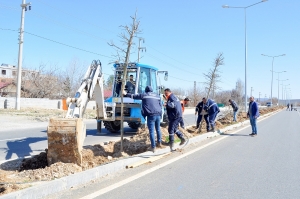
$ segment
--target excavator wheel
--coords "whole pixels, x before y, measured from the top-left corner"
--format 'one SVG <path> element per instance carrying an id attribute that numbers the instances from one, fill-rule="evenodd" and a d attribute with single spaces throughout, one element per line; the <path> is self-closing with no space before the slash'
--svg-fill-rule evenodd
<path id="1" fill-rule="evenodd" d="M 118 133 L 120 131 L 121 125 L 120 126 L 121 122 L 119 121 L 103 121 L 105 128 L 112 133 Z"/>
<path id="2" fill-rule="evenodd" d="M 139 122 L 128 122 L 128 126 L 133 129 L 138 129 L 141 125 L 141 123 Z"/>

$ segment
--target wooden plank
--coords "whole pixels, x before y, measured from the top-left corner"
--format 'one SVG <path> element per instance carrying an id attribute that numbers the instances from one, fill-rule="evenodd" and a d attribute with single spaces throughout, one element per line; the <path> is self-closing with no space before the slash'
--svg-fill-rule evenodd
<path id="1" fill-rule="evenodd" d="M 135 163 L 134 163 L 127 165 L 126 164 L 126 168 L 134 168 L 146 163 L 151 163 L 162 158 L 163 157 L 170 154 L 172 152 L 168 152 L 168 153 L 157 156 L 150 157 L 142 160 Z"/>

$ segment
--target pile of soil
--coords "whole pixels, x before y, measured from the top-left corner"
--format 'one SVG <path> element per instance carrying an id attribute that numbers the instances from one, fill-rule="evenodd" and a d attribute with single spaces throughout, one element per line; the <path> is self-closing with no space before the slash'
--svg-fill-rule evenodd
<path id="1" fill-rule="evenodd" d="M 137 134 L 128 139 L 124 138 L 123 146 L 124 152 L 120 154 L 120 148 L 121 144 L 120 141 L 116 142 L 110 142 L 105 145 L 104 144 L 100 144 L 92 146 L 85 146 L 82 152 L 83 154 L 83 164 L 80 166 L 70 163 L 63 163 L 59 162 L 48 166 L 47 159 L 47 150 L 31 158 L 21 160 L 17 160 L 4 163 L 0 166 L 0 195 L 15 191 L 31 186 L 33 182 L 48 181 L 70 175 L 79 172 L 117 160 L 117 159 L 142 153 L 147 151 L 150 147 L 149 129 L 139 129 Z M 223 118 L 216 122 L 217 129 L 228 125 L 232 124 L 232 115 L 228 114 Z M 185 137 L 190 138 L 199 135 L 194 125 L 186 130 L 179 128 L 184 133 Z M 162 139 L 163 144 L 168 142 L 168 132 L 167 127 L 161 127 Z M 261 115 L 280 109 L 275 107 L 274 108 L 262 109 L 260 111 Z M 206 133 L 206 124 L 203 124 L 201 133 Z M 242 114 L 238 114 L 238 121 L 244 121 Z"/>

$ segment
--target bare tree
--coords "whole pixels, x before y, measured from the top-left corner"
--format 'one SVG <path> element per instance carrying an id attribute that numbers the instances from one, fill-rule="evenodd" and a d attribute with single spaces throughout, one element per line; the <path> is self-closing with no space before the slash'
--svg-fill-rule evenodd
<path id="1" fill-rule="evenodd" d="M 190 99 L 190 104 L 195 107 L 203 97 L 204 95 L 205 97 L 205 94 L 203 90 L 203 89 L 196 87 L 198 88 L 190 88 L 188 91 L 188 95 Z"/>
<path id="2" fill-rule="evenodd" d="M 242 105 L 242 104 L 244 100 L 244 94 L 243 96 L 244 90 L 244 85 L 243 83 L 239 78 L 236 83 L 236 88 L 231 91 L 231 98 L 235 100 L 238 105 Z"/>
<path id="3" fill-rule="evenodd" d="M 221 103 L 225 105 L 228 104 L 228 100 L 232 98 L 231 97 L 232 91 L 228 90 L 226 91 L 221 91 L 216 93 L 215 100 L 219 103 Z"/>
<path id="4" fill-rule="evenodd" d="M 181 88 L 174 88 L 173 90 L 172 88 L 172 93 L 173 93 L 178 97 L 181 99 L 181 97 L 182 99 L 184 95 L 185 97 L 185 90 Z"/>
<path id="5" fill-rule="evenodd" d="M 36 98 L 54 98 L 58 96 L 59 90 L 59 86 L 58 76 L 59 70 L 57 66 L 52 66 L 46 67 L 46 64 L 39 64 L 39 69 L 30 71 L 26 71 L 22 72 L 22 76 L 23 76 L 22 80 L 21 89 L 22 93 L 21 93 L 23 97 Z"/>
<path id="6" fill-rule="evenodd" d="M 213 91 L 215 92 L 218 89 L 217 84 L 220 81 L 219 66 L 224 65 L 224 60 L 223 53 L 219 53 L 215 59 L 213 63 L 213 68 L 212 68 L 207 72 L 209 73 L 204 74 L 206 81 L 205 85 L 206 83 L 208 90 L 207 88 L 207 93 L 206 97 L 208 98 L 210 95 L 212 90 Z"/>
<path id="7" fill-rule="evenodd" d="M 82 63 L 79 59 L 76 58 L 75 57 L 65 69 L 63 72 L 59 74 L 60 84 L 61 84 L 60 91 L 60 95 L 64 97 L 69 97 L 74 96 L 81 84 L 82 80 L 83 77 L 85 73 L 86 65 Z"/>
<path id="8" fill-rule="evenodd" d="M 117 57 L 118 61 L 122 61 L 124 62 L 123 69 L 123 76 L 122 81 L 121 92 L 123 92 L 125 88 L 126 79 L 127 75 L 127 68 L 130 61 L 130 56 L 132 47 L 134 44 L 133 39 L 141 32 L 139 29 L 140 22 L 137 18 L 137 13 L 136 11 L 134 16 L 131 16 L 132 22 L 130 25 L 121 26 L 124 32 L 119 35 L 121 42 L 122 46 L 120 46 L 116 45 L 113 41 L 107 44 L 116 49 L 116 53 L 118 53 L 114 56 Z M 124 126 L 123 110 L 124 111 L 123 95 L 121 95 L 121 152 L 123 152 L 123 146 Z"/>
<path id="9" fill-rule="evenodd" d="M 223 53 L 219 53 L 215 59 L 213 63 L 213 68 L 210 69 L 207 74 L 204 74 L 204 76 L 206 80 L 205 84 L 207 85 L 207 89 L 206 98 L 209 98 L 211 91 L 215 92 L 218 89 L 217 84 L 220 80 L 219 67 L 220 66 L 224 65 L 224 60 Z M 200 133 L 202 128 L 203 120 L 203 116 L 202 118 L 198 132 Z"/>
<path id="10" fill-rule="evenodd" d="M 114 82 L 114 75 L 109 75 L 109 76 L 106 81 L 105 84 L 105 86 L 104 86 L 106 90 L 111 90 Z"/>

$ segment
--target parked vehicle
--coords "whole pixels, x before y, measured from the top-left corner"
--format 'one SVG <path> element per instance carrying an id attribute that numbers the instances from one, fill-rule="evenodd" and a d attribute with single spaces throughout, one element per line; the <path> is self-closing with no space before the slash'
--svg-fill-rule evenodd
<path id="1" fill-rule="evenodd" d="M 267 107 L 271 107 L 272 106 L 272 102 L 267 102 L 266 105 Z"/>

